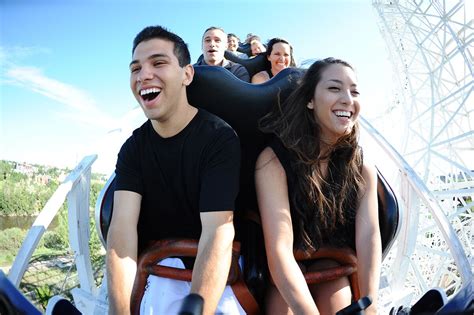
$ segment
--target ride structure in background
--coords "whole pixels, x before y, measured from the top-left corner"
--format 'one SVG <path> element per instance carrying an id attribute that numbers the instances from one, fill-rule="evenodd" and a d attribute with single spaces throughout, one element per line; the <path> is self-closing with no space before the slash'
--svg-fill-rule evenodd
<path id="1" fill-rule="evenodd" d="M 474 35 L 473 28 L 474 2 L 460 0 L 402 1 L 374 0 L 373 5 L 378 14 L 380 30 L 386 41 L 394 70 L 394 81 L 399 84 L 393 102 L 384 115 L 373 121 L 374 125 L 395 148 L 416 174 L 400 174 L 400 193 L 406 209 L 401 234 L 393 251 L 392 261 L 386 263 L 391 290 L 402 302 L 418 297 L 430 287 L 443 287 L 449 296 L 454 294 L 472 278 L 474 243 L 473 213 L 474 209 L 474 135 L 473 124 L 474 98 L 472 94 L 474 83 L 473 51 Z M 401 132 L 396 137 L 390 138 L 388 128 L 395 128 Z M 408 185 L 407 180 L 411 182 L 416 176 L 421 185 Z M 390 122 L 397 121 L 398 126 L 393 126 Z"/>

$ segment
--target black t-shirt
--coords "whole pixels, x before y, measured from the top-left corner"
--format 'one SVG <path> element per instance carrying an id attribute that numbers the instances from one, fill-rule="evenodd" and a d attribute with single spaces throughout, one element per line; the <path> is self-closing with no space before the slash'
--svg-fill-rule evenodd
<path id="1" fill-rule="evenodd" d="M 139 250 L 151 240 L 170 238 L 199 238 L 201 233 L 200 212 L 234 210 L 239 183 L 240 155 L 239 139 L 233 129 L 221 119 L 200 108 L 197 114 L 183 130 L 173 137 L 163 138 L 156 133 L 149 120 L 133 132 L 132 136 L 123 145 L 119 153 L 116 168 L 116 190 L 126 190 L 136 192 L 142 196 L 142 201 L 138 226 Z"/>

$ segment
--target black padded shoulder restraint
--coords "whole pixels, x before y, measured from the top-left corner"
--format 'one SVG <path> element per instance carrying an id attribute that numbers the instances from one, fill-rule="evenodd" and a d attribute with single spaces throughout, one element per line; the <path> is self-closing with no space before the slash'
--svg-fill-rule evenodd
<path id="1" fill-rule="evenodd" d="M 288 68 L 283 70 L 270 80 L 261 84 L 251 84 L 240 80 L 222 67 L 202 66 L 195 66 L 195 73 L 193 81 L 187 89 L 187 94 L 189 103 L 196 107 L 202 108 L 218 116 L 230 124 L 240 136 L 249 136 L 254 137 L 258 132 L 257 124 L 258 120 L 270 111 L 279 101 L 283 101 L 295 88 L 298 80 L 302 77 L 304 70 L 296 68 Z"/>
<path id="2" fill-rule="evenodd" d="M 232 126 L 239 136 L 243 150 L 243 160 L 250 158 L 251 162 L 255 162 L 256 156 L 263 148 L 265 136 L 258 128 L 258 120 L 269 112 L 279 101 L 283 101 L 295 88 L 298 80 L 303 76 L 303 69 L 291 68 L 284 69 L 270 80 L 264 83 L 256 85 L 241 81 L 224 68 L 208 66 L 195 66 L 195 75 L 192 83 L 187 89 L 188 100 L 191 105 L 204 109 L 218 116 Z M 253 177 L 253 165 L 251 171 Z"/>
<path id="3" fill-rule="evenodd" d="M 257 73 L 264 70 L 271 70 L 271 65 L 266 56 L 265 52 L 261 53 L 256 56 L 252 58 L 247 59 L 243 59 L 228 51 L 226 51 L 224 55 L 226 59 L 240 64 L 245 67 L 249 74 L 250 78 Z"/>

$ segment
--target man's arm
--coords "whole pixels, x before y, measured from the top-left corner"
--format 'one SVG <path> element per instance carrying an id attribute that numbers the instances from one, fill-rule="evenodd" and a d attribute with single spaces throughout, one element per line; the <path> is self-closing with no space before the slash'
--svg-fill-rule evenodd
<path id="1" fill-rule="evenodd" d="M 141 195 L 130 191 L 116 191 L 114 195 L 114 207 L 112 219 L 108 232 L 107 241 L 107 281 L 109 301 L 109 314 L 130 314 L 130 300 L 137 267 L 137 244 L 138 240 L 137 231 L 137 225 L 140 211 Z"/>
<path id="2" fill-rule="evenodd" d="M 216 308 L 224 290 L 228 276 L 230 267 L 232 251 L 232 243 L 234 238 L 233 211 L 215 211 L 213 212 L 201 212 L 202 232 L 199 242 L 197 255 L 193 271 L 191 293 L 196 293 L 200 295 L 204 298 L 204 309 L 203 314 L 214 314 Z"/>

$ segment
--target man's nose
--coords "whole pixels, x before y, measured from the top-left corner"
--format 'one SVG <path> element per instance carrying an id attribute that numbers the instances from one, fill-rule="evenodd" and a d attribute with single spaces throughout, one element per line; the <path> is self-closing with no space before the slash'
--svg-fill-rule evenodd
<path id="1" fill-rule="evenodd" d="M 143 82 L 152 78 L 153 76 L 153 74 L 149 66 L 143 66 L 140 70 L 137 77 L 137 81 L 142 82 Z"/>

